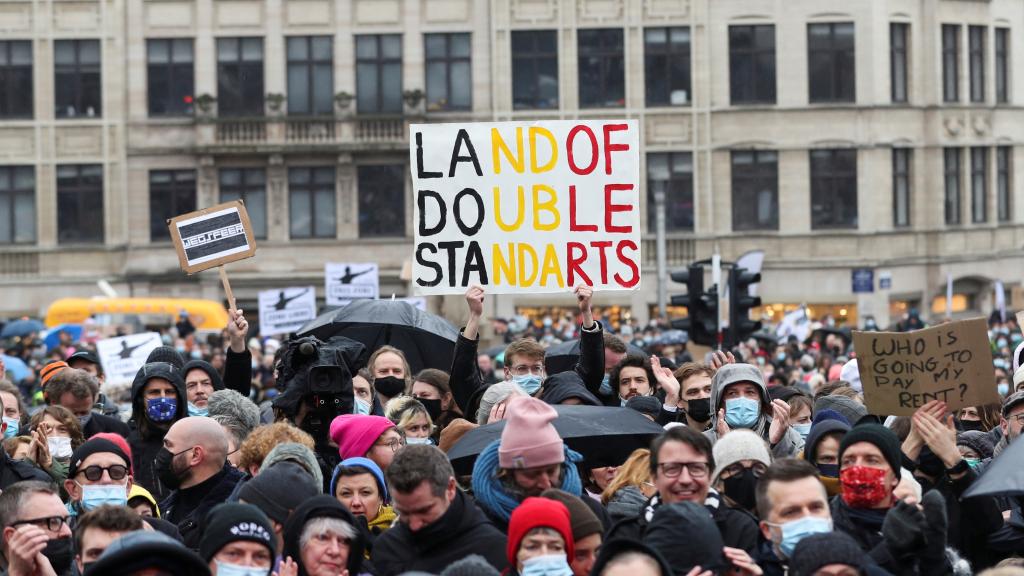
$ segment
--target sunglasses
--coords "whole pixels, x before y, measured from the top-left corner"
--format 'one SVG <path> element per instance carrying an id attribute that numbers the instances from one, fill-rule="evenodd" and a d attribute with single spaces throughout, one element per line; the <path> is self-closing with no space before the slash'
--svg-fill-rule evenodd
<path id="1" fill-rule="evenodd" d="M 86 479 L 93 482 L 98 481 L 102 478 L 104 471 L 107 471 L 111 480 L 122 480 L 128 475 L 128 467 L 116 464 L 107 467 L 103 467 L 96 465 L 89 466 L 77 472 L 84 474 Z"/>

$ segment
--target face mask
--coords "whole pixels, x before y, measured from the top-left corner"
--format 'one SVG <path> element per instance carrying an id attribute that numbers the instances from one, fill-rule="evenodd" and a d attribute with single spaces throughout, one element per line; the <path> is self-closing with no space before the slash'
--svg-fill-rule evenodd
<path id="1" fill-rule="evenodd" d="M 828 478 L 839 478 L 839 464 L 826 464 L 820 463 L 816 465 L 821 475 Z"/>
<path id="2" fill-rule="evenodd" d="M 177 490 L 180 486 L 184 473 L 179 473 L 174 470 L 173 465 L 173 459 L 177 454 L 171 453 L 166 447 L 162 447 L 154 459 L 153 469 L 160 481 L 167 487 L 172 490 Z M 180 454 L 191 449 L 190 448 L 178 453 Z"/>
<path id="3" fill-rule="evenodd" d="M 374 380 L 373 385 L 375 390 L 382 395 L 391 398 L 399 395 L 405 390 L 406 384 L 404 380 L 393 376 L 387 376 L 389 377 L 378 378 Z"/>
<path id="4" fill-rule="evenodd" d="M 997 386 L 997 391 L 999 395 L 1004 397 L 1008 395 L 1009 391 L 1009 383 L 999 383 Z"/>
<path id="5" fill-rule="evenodd" d="M 56 574 L 65 574 L 70 568 L 73 557 L 72 542 L 70 537 L 69 537 L 48 540 L 42 553 L 49 561 L 53 569 Z"/>
<path id="6" fill-rule="evenodd" d="M 47 437 L 48 448 L 51 455 L 54 457 L 59 459 L 68 458 L 72 455 L 71 438 L 69 437 Z"/>
<path id="7" fill-rule="evenodd" d="M 733 428 L 751 428 L 757 421 L 760 410 L 760 402 L 742 397 L 727 400 L 725 418 L 728 425 Z"/>
<path id="8" fill-rule="evenodd" d="M 780 353 L 776 355 L 776 361 L 779 363 L 784 363 L 787 358 L 787 354 L 785 353 Z"/>
<path id="9" fill-rule="evenodd" d="M 146 415 L 151 421 L 159 423 L 171 421 L 175 417 L 177 409 L 177 398 L 161 397 L 159 398 L 146 399 Z"/>
<path id="10" fill-rule="evenodd" d="M 180 354 L 184 354 L 186 351 L 186 350 L 184 346 L 177 346 L 175 347 L 176 351 Z"/>
<path id="11" fill-rule="evenodd" d="M 971 421 L 969 420 L 965 421 L 960 421 L 961 428 L 965 431 L 984 431 L 983 426 L 981 421 Z"/>
<path id="12" fill-rule="evenodd" d="M 688 405 L 687 413 L 690 418 L 699 422 L 707 422 L 710 418 L 710 398 L 701 398 L 697 399 L 691 399 L 687 401 Z"/>
<path id="13" fill-rule="evenodd" d="M 787 558 L 791 557 L 798 542 L 807 536 L 819 533 L 823 533 L 832 531 L 832 523 L 830 519 L 813 516 L 805 516 L 805 517 L 778 525 L 781 529 L 781 540 L 778 544 L 779 548 Z"/>
<path id="14" fill-rule="evenodd" d="M 354 405 L 354 413 L 362 415 L 369 415 L 371 407 L 370 403 L 360 398 L 356 398 Z"/>
<path id="15" fill-rule="evenodd" d="M 191 351 L 190 356 L 193 359 L 198 360 L 202 359 L 202 352 L 199 350 L 195 350 Z"/>
<path id="16" fill-rule="evenodd" d="M 1004 339 L 997 340 L 997 347 L 1001 349 L 1008 347 L 1008 341 Z M 996 365 L 1005 369 L 1006 362 L 1001 360 L 996 360 L 997 364 Z"/>
<path id="17" fill-rule="evenodd" d="M 860 508 L 864 509 L 876 507 L 884 501 L 891 492 L 885 485 L 885 470 L 876 468 L 861 466 L 854 466 L 840 471 L 840 479 L 842 486 L 842 498 L 850 508 Z"/>
<path id="18" fill-rule="evenodd" d="M 268 569 L 231 564 L 215 560 L 217 576 L 266 576 Z"/>
<path id="19" fill-rule="evenodd" d="M 727 496 L 746 510 L 752 510 L 756 505 L 755 489 L 757 484 L 757 480 L 752 469 L 745 467 L 742 473 L 728 478 L 723 481 L 724 487 L 724 492 Z"/>
<path id="20" fill-rule="evenodd" d="M 528 374 L 520 376 L 514 376 L 513 381 L 521 387 L 527 394 L 531 396 L 539 390 L 541 383 L 541 377 L 531 374 Z"/>
<path id="21" fill-rule="evenodd" d="M 572 576 L 573 573 L 564 554 L 554 554 L 534 557 L 523 562 L 523 567 L 519 574 L 522 576 Z"/>
<path id="22" fill-rule="evenodd" d="M 191 417 L 204 417 L 208 416 L 208 408 L 200 408 L 196 406 L 189 402 L 187 406 L 188 414 Z"/>
<path id="23" fill-rule="evenodd" d="M 432 422 L 436 423 L 442 412 L 442 405 L 440 399 L 419 399 L 420 403 L 425 407 L 427 412 L 430 417 Z"/>
<path id="24" fill-rule="evenodd" d="M 406 437 L 406 445 L 432 445 L 433 443 L 431 437 L 417 438 L 412 438 Z"/>
<path id="25" fill-rule="evenodd" d="M 809 424 L 794 424 L 790 426 L 799 433 L 802 439 L 806 440 L 809 433 L 812 425 L 808 423 Z"/>
<path id="26" fill-rule="evenodd" d="M 77 416 L 81 428 L 85 429 L 84 428 L 91 420 L 92 416 L 92 412 L 83 416 Z"/>
<path id="27" fill-rule="evenodd" d="M 3 435 L 5 439 L 12 438 L 18 435 L 20 428 L 20 420 L 13 418 L 3 417 L 2 420 L 7 426 L 5 430 Z"/>
<path id="28" fill-rule="evenodd" d="M 81 503 L 82 507 L 85 511 L 89 511 L 104 505 L 124 506 L 127 505 L 127 496 L 126 485 L 114 484 L 116 485 L 83 485 L 79 484 L 82 490 L 82 496 Z"/>
<path id="29" fill-rule="evenodd" d="M 605 373 L 601 382 L 599 390 L 600 394 L 606 396 L 612 394 L 612 389 L 610 383 L 610 374 Z"/>

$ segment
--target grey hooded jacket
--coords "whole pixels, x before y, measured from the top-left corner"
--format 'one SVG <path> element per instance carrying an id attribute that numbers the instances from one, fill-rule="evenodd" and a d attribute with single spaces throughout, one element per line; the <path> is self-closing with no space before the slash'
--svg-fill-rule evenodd
<path id="1" fill-rule="evenodd" d="M 756 422 L 751 428 L 767 442 L 769 441 L 769 430 L 772 420 L 770 416 L 772 411 L 770 398 L 761 372 L 755 365 L 735 363 L 725 365 L 717 371 L 713 379 L 710 402 L 713 409 L 709 429 L 703 432 L 713 443 L 718 440 L 717 427 L 719 410 L 724 409 L 723 391 L 728 385 L 740 382 L 751 382 L 759 387 L 761 399 L 761 410 Z M 779 442 L 771 447 L 773 458 L 795 457 L 803 447 L 804 441 L 798 432 L 790 426 Z"/>

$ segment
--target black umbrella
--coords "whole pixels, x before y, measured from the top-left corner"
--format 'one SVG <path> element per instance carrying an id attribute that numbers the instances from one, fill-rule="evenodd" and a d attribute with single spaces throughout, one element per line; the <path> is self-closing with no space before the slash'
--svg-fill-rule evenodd
<path id="1" fill-rule="evenodd" d="M 547 348 L 545 356 L 545 365 L 546 373 L 550 375 L 569 370 L 572 370 L 578 361 L 580 354 L 580 340 L 576 339 L 553 345 Z M 631 344 L 627 344 L 627 353 L 631 355 L 636 355 L 647 357 L 648 355 L 643 349 Z"/>
<path id="2" fill-rule="evenodd" d="M 297 335 L 302 336 L 312 335 L 324 341 L 333 336 L 340 335 L 360 342 L 371 352 L 383 345 L 392 345 L 404 353 L 412 371 L 417 372 L 424 368 L 435 368 L 450 371 L 458 330 L 443 318 L 421 310 L 406 302 L 394 300 L 356 300 L 344 307 L 324 313 L 301 328 Z"/>
<path id="3" fill-rule="evenodd" d="M 618 407 L 601 407 L 577 405 L 555 405 L 558 416 L 552 423 L 560 436 L 570 448 L 582 454 L 587 467 L 620 466 L 637 448 L 648 448 L 652 439 L 664 432 L 663 428 L 635 410 Z M 492 442 L 500 437 L 506 421 L 501 421 L 470 430 L 447 453 L 457 474 L 464 475 L 470 474 L 477 456 Z"/>
<path id="4" fill-rule="evenodd" d="M 964 494 L 965 498 L 977 496 L 990 495 L 1010 496 L 1024 494 L 1024 450 L 1024 440 L 1019 440 L 1011 443 L 992 461 L 979 478 L 975 480 Z"/>

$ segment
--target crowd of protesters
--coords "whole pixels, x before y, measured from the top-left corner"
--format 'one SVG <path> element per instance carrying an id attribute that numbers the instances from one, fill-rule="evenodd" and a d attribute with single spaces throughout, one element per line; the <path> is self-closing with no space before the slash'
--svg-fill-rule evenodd
<path id="1" fill-rule="evenodd" d="M 1024 340 L 1016 323 L 990 319 L 990 335 L 999 403 L 951 410 L 944 402 L 930 401 L 908 418 L 869 413 L 849 336 L 826 326 L 808 340 L 753 338 L 732 349 L 694 358 L 682 336 L 657 324 L 611 326 L 593 313 L 591 287 L 575 288 L 577 314 L 530 324 L 500 320 L 491 323 L 504 344 L 496 354 L 479 348 L 485 290 L 472 286 L 465 295 L 469 318 L 458 337 L 449 370 L 424 369 L 413 374 L 403 349 L 346 342 L 332 349 L 347 398 L 307 389 L 317 368 L 301 358 L 325 343 L 309 339 L 251 339 L 242 311 L 232 311 L 224 333 L 203 340 L 183 317 L 123 391 L 104 385 L 103 367 L 89 341 L 64 338 L 50 351 L 28 336 L 6 351 L 29 361 L 33 373 L 14 382 L 0 375 L 0 407 L 5 450 L 0 455 L 0 564 L 7 576 L 96 575 L 336 576 L 422 574 L 461 576 L 851 576 L 859 574 L 1024 574 L 1024 483 L 1002 494 L 964 495 L 1021 434 L 1024 423 Z M 636 410 L 661 426 L 650 444 L 613 463 L 592 461 L 569 446 L 554 426 L 560 404 Z M 470 474 L 455 471 L 448 454 L 468 433 L 503 419 L 501 434 L 477 455 Z M 579 338 L 579 356 L 572 369 L 550 374 L 544 360 L 550 345 Z M 899 322 L 904 330 L 925 327 L 915 313 Z"/>

